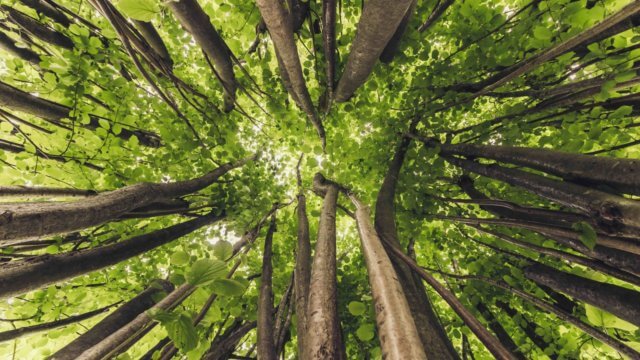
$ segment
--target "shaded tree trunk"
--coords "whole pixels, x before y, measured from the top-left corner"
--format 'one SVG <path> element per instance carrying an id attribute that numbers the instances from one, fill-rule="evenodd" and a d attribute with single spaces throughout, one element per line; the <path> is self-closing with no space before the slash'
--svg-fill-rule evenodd
<path id="1" fill-rule="evenodd" d="M 82 353 L 108 336 L 127 324 L 137 316 L 148 309 L 156 303 L 154 299 L 157 295 L 163 292 L 170 292 L 174 290 L 173 285 L 165 280 L 157 280 L 156 282 L 113 312 L 91 328 L 86 332 L 59 350 L 50 357 L 51 360 L 71 360 L 75 359 Z"/>
<path id="2" fill-rule="evenodd" d="M 243 321 L 237 320 L 229 327 L 228 327 L 222 335 L 214 339 L 207 353 L 203 356 L 203 360 L 226 360 L 231 359 L 234 352 L 242 339 L 246 335 L 257 326 L 257 321 Z"/>
<path id="3" fill-rule="evenodd" d="M 311 249 L 309 229 L 309 222 L 306 211 L 306 199 L 302 185 L 302 182 L 298 166 L 297 171 L 299 192 L 297 197 L 298 201 L 297 216 L 297 237 L 296 258 L 294 282 L 295 303 L 297 319 L 297 331 L 298 337 L 297 341 L 298 349 L 298 354 L 306 354 L 307 314 L 307 303 L 308 299 L 311 273 Z"/>
<path id="4" fill-rule="evenodd" d="M 48 17 L 65 27 L 65 28 L 71 25 L 71 20 L 63 13 L 45 1 L 41 0 L 20 0 L 20 2 L 29 7 L 35 10 L 35 11 Z"/>
<path id="5" fill-rule="evenodd" d="M 327 90 L 331 100 L 333 97 L 334 89 L 336 78 L 335 72 L 336 66 L 336 14 L 337 0 L 322 0 L 322 22 L 323 26 L 322 30 L 323 38 L 323 46 L 326 62 Z"/>
<path id="6" fill-rule="evenodd" d="M 410 22 L 413 17 L 417 4 L 417 0 L 413 0 L 410 6 L 407 10 L 398 27 L 393 35 L 383 50 L 380 56 L 380 61 L 386 64 L 391 63 L 393 59 L 399 51 L 402 38 L 407 29 Z"/>
<path id="7" fill-rule="evenodd" d="M 35 52 L 29 49 L 17 46 L 15 41 L 6 34 L 0 30 L 0 48 L 15 56 L 36 66 L 39 66 L 40 60 L 39 55 Z"/>
<path id="8" fill-rule="evenodd" d="M 537 326 L 525 318 L 524 314 L 519 313 L 514 309 L 509 305 L 511 304 L 500 301 L 496 301 L 495 305 L 504 312 L 511 317 L 518 326 L 523 329 L 523 330 L 527 336 L 538 348 L 544 352 L 550 345 L 544 338 L 536 333 Z M 552 355 L 548 355 L 552 360 L 556 360 L 559 356 L 555 354 L 550 354 Z M 516 317 L 520 315 L 520 320 Z"/>
<path id="9" fill-rule="evenodd" d="M 422 33 L 432 26 L 456 0 L 439 0 L 431 13 L 423 24 L 419 27 L 418 31 Z"/>
<path id="10" fill-rule="evenodd" d="M 132 20 L 134 25 L 144 39 L 151 47 L 161 59 L 163 59 L 170 69 L 173 65 L 173 61 L 164 42 L 160 36 L 158 32 L 151 22 L 135 20 L 136 19 Z"/>
<path id="11" fill-rule="evenodd" d="M 74 45 L 72 40 L 65 35 L 42 24 L 37 20 L 17 10 L 7 6 L 1 6 L 2 10 L 8 14 L 8 18 L 22 29 L 33 36 L 48 44 L 55 45 L 67 49 L 73 49 Z"/>
<path id="12" fill-rule="evenodd" d="M 272 215 L 270 223 L 265 239 L 262 268 L 260 289 L 259 294 L 257 328 L 257 350 L 261 360 L 277 360 L 274 338 L 275 330 L 273 312 L 273 302 L 272 279 L 273 272 L 272 257 L 272 245 L 273 235 L 276 230 L 276 220 L 275 215 Z"/>
<path id="13" fill-rule="evenodd" d="M 513 340 L 509 334 L 487 306 L 486 304 L 480 301 L 475 306 L 478 311 L 487 322 L 489 327 L 496 336 L 502 345 L 508 350 L 514 354 L 516 359 L 520 359 L 522 360 L 526 359 Z"/>

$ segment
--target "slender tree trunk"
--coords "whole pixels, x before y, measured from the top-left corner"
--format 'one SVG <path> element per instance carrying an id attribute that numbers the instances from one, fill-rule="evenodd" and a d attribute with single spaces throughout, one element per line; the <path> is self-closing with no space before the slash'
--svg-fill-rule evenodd
<path id="1" fill-rule="evenodd" d="M 414 0 L 399 0 L 392 2 L 381 0 L 370 0 L 365 3 L 358 25 L 356 36 L 351 47 L 349 56 L 335 93 L 335 101 L 340 102 L 348 101 L 359 87 L 364 84 L 372 71 L 376 62 L 389 42 Z"/>
<path id="2" fill-rule="evenodd" d="M 46 285 L 55 283 L 110 266 L 139 255 L 177 239 L 190 233 L 201 227 L 214 223 L 223 217 L 213 214 L 209 214 L 170 227 L 128 239 L 114 244 L 53 255 L 43 255 L 21 261 L 11 262 L 0 266 L 0 298 L 21 294 L 41 287 Z"/>
<path id="3" fill-rule="evenodd" d="M 257 340 L 258 344 L 257 349 L 260 360 L 277 360 L 274 338 L 275 330 L 273 314 L 273 302 L 272 279 L 273 272 L 272 259 L 272 245 L 273 235 L 276 230 L 276 220 L 275 215 L 272 215 L 270 223 L 265 240 L 262 268 L 260 289 L 258 307 L 257 332 Z"/>
<path id="4" fill-rule="evenodd" d="M 107 312 L 114 307 L 118 305 L 119 303 L 109 305 L 102 308 L 81 314 L 50 322 L 28 326 L 6 331 L 0 332 L 0 342 L 3 342 L 19 338 L 25 335 L 48 330 L 54 329 L 79 322 Z"/>
<path id="5" fill-rule="evenodd" d="M 7 35 L 4 32 L 0 31 L 0 48 L 15 56 L 36 66 L 39 66 L 40 60 L 40 56 L 35 52 L 29 49 L 16 46 L 16 41 L 15 41 Z"/>
<path id="6" fill-rule="evenodd" d="M 29 7 L 33 9 L 37 12 L 46 16 L 54 20 L 66 28 L 71 24 L 71 20 L 63 13 L 43 0 L 20 0 L 20 2 Z"/>
<path id="7" fill-rule="evenodd" d="M 458 357 L 434 311 L 423 284 L 421 280 L 414 278 L 413 272 L 403 263 L 392 257 L 391 260 L 405 295 L 414 319 L 418 325 L 417 329 L 425 352 L 430 355 L 436 356 L 440 359 L 457 359 Z M 410 144 L 410 139 L 403 138 L 397 148 L 377 197 L 375 216 L 375 227 L 378 234 L 383 241 L 399 249 L 401 248 L 397 233 L 395 219 L 395 206 L 394 202 L 396 188 L 402 165 Z"/>
<path id="8" fill-rule="evenodd" d="M 168 293 L 174 290 L 173 285 L 165 280 L 157 280 L 153 284 L 105 318 L 95 325 L 89 330 L 55 353 L 49 358 L 52 360 L 71 360 L 75 359 L 86 350 L 93 346 L 131 321 L 137 316 L 148 309 L 156 303 L 154 299 L 159 294 L 166 292 Z"/>
<path id="9" fill-rule="evenodd" d="M 640 325 L 640 293 L 626 288 L 606 283 L 599 282 L 571 274 L 556 270 L 545 265 L 540 264 L 536 264 L 525 268 L 525 276 L 539 284 L 547 286 L 553 289 L 567 294 L 575 298 L 600 308 L 636 325 Z"/>
<path id="10" fill-rule="evenodd" d="M 306 114 L 314 126 L 322 142 L 324 148 L 326 143 L 325 136 L 325 131 L 321 121 L 317 115 L 311 100 L 304 78 L 293 34 L 293 22 L 292 17 L 286 10 L 281 2 L 268 0 L 257 0 L 257 4 L 274 44 L 279 61 L 280 72 L 285 83 L 289 82 L 289 88 L 288 88 L 297 104 Z"/>
<path id="11" fill-rule="evenodd" d="M 102 193 L 91 198 L 80 201 L 57 203 L 18 203 L 7 205 L 0 205 L 0 214 L 4 214 L 0 223 L 0 236 L 3 240 L 0 243 L 9 244 L 18 240 L 57 234 L 79 230 L 102 224 L 137 209 L 159 201 L 171 199 L 196 192 L 207 187 L 229 171 L 243 165 L 253 158 L 245 158 L 232 163 L 227 163 L 201 177 L 190 180 L 167 183 L 141 183 L 125 187 L 114 191 Z"/>
<path id="12" fill-rule="evenodd" d="M 171 68 L 173 64 L 173 61 L 164 42 L 160 36 L 158 32 L 151 22 L 135 20 L 132 21 L 137 30 L 138 30 L 144 39 L 151 47 L 155 51 L 159 57 L 165 61 L 169 68 Z"/>
<path id="13" fill-rule="evenodd" d="M 396 54 L 399 52 L 400 48 L 401 41 L 414 14 L 417 4 L 417 0 L 413 0 L 410 6 L 407 10 L 398 27 L 393 35 L 383 50 L 380 56 L 380 61 L 386 64 L 391 63 Z"/>
<path id="14" fill-rule="evenodd" d="M 19 11 L 8 6 L 1 6 L 2 10 L 7 13 L 10 20 L 28 33 L 46 43 L 58 46 L 67 49 L 73 49 L 74 45 L 72 40 L 65 35 L 42 24 L 37 20 Z"/>
<path id="15" fill-rule="evenodd" d="M 323 26 L 322 30 L 323 38 L 323 46 L 326 62 L 327 90 L 331 100 L 333 97 L 334 89 L 336 78 L 335 72 L 336 66 L 336 14 L 337 0 L 322 0 L 322 22 Z"/>
<path id="16" fill-rule="evenodd" d="M 424 23 L 419 27 L 418 31 L 422 33 L 432 26 L 456 0 L 439 0 L 431 13 Z"/>
<path id="17" fill-rule="evenodd" d="M 303 191 L 302 182 L 298 166 L 297 170 L 299 193 L 298 192 L 297 225 L 297 237 L 296 258 L 294 282 L 295 303 L 297 319 L 297 331 L 298 337 L 297 341 L 298 349 L 298 354 L 306 354 L 306 348 L 307 320 L 307 302 L 309 294 L 309 290 L 311 273 L 311 248 L 309 230 L 309 223 L 306 211 L 306 198 Z"/>
<path id="18" fill-rule="evenodd" d="M 336 253 L 336 217 L 338 190 L 336 185 L 325 185 L 322 181 L 317 181 L 318 177 L 314 178 L 314 189 L 324 194 L 324 200 L 318 228 L 318 235 L 310 280 L 306 319 L 307 323 L 307 330 L 305 342 L 306 347 L 306 353 L 301 355 L 304 359 L 341 359 L 342 342 L 340 336 L 340 326 L 337 309 Z"/>
<path id="19" fill-rule="evenodd" d="M 203 357 L 203 360 L 227 360 L 233 358 L 232 356 L 238 345 L 242 339 L 246 335 L 257 326 L 257 321 L 236 321 L 220 336 L 215 339 L 211 344 L 211 346 L 207 352 Z"/>
<path id="20" fill-rule="evenodd" d="M 524 314 L 521 314 L 519 312 L 512 308 L 510 304 L 500 301 L 496 301 L 495 305 L 501 310 L 511 317 L 515 323 L 517 323 L 519 327 L 521 327 L 527 336 L 538 348 L 544 352 L 550 345 L 544 338 L 544 337 L 536 333 L 537 326 L 527 319 Z M 555 354 L 550 354 L 552 355 L 548 355 L 552 360 L 556 360 L 559 356 Z M 520 318 L 516 317 L 520 315 Z"/>
<path id="21" fill-rule="evenodd" d="M 181 0 L 168 2 L 167 5 L 185 30 L 192 34 L 195 40 L 205 52 L 213 61 L 225 94 L 225 111 L 228 112 L 234 109 L 235 97 L 237 85 L 233 69 L 229 48 L 211 23 L 209 17 L 200 6 L 196 0 Z"/>
<path id="22" fill-rule="evenodd" d="M 487 322 L 489 327 L 496 336 L 502 345 L 508 350 L 513 353 L 516 359 L 524 360 L 526 358 L 519 349 L 509 334 L 498 320 L 491 311 L 486 304 L 481 301 L 475 306 L 477 310 Z"/>

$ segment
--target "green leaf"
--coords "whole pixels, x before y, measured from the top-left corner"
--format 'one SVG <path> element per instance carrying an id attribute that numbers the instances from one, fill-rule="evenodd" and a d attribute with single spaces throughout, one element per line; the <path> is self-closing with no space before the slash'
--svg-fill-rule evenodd
<path id="1" fill-rule="evenodd" d="M 542 40 L 546 40 L 550 39 L 554 35 L 553 34 L 549 28 L 545 26 L 536 26 L 533 32 L 534 37 L 537 39 Z"/>
<path id="2" fill-rule="evenodd" d="M 230 258 L 233 253 L 233 245 L 229 242 L 224 240 L 220 240 L 213 245 L 213 249 L 214 255 L 215 256 L 220 260 L 224 261 Z"/>
<path id="3" fill-rule="evenodd" d="M 118 3 L 118 7 L 121 12 L 126 16 L 136 20 L 145 21 L 151 21 L 160 10 L 158 6 L 154 0 L 120 0 Z"/>
<path id="4" fill-rule="evenodd" d="M 572 224 L 572 228 L 580 233 L 579 238 L 582 243 L 590 249 L 592 249 L 596 246 L 597 234 L 593 228 L 587 222 L 582 221 Z"/>
<path id="5" fill-rule="evenodd" d="M 224 296 L 238 296 L 243 294 L 246 288 L 243 284 L 235 280 L 231 279 L 218 279 L 213 282 L 213 290 L 216 294 Z"/>
<path id="6" fill-rule="evenodd" d="M 195 286 L 200 286 L 208 284 L 224 276 L 226 272 L 226 264 L 220 260 L 212 259 L 200 259 L 193 264 L 190 270 L 186 275 L 186 282 Z"/>
<path id="7" fill-rule="evenodd" d="M 355 316 L 359 316 L 365 313 L 366 309 L 366 306 L 361 302 L 357 301 L 353 301 L 349 303 L 348 308 L 350 313 Z"/>
<path id="8" fill-rule="evenodd" d="M 198 337 L 196 329 L 192 321 L 191 317 L 184 313 L 181 313 L 171 321 L 165 322 L 161 322 L 167 331 L 169 337 L 177 347 L 179 349 L 183 352 L 189 351 L 195 348 L 198 344 Z"/>
<path id="9" fill-rule="evenodd" d="M 586 315 L 589 322 L 598 327 L 615 328 L 632 332 L 637 330 L 638 327 L 613 315 L 594 306 L 588 305 L 590 304 L 585 304 Z"/>
<path id="10" fill-rule="evenodd" d="M 359 339 L 366 342 L 372 340 L 374 337 L 375 333 L 373 324 L 363 324 L 356 330 L 356 334 Z"/>
<path id="11" fill-rule="evenodd" d="M 189 256 L 186 252 L 182 251 L 178 251 L 174 253 L 173 253 L 170 259 L 171 263 L 175 265 L 183 265 L 187 263 L 188 263 L 190 257 Z"/>

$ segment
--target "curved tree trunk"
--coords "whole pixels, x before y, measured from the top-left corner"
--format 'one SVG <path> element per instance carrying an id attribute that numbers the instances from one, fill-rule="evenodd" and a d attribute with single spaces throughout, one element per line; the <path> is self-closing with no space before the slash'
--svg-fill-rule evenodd
<path id="1" fill-rule="evenodd" d="M 225 112 L 233 110 L 236 97 L 235 96 L 237 84 L 233 70 L 233 66 L 230 55 L 230 50 L 222 38 L 211 23 L 209 17 L 200 6 L 196 0 L 180 0 L 167 2 L 166 4 L 170 9 L 185 30 L 191 33 L 195 40 L 205 52 L 208 57 L 212 59 L 219 77 L 222 84 L 225 95 Z"/>
<path id="2" fill-rule="evenodd" d="M 356 35 L 351 48 L 349 56 L 335 93 L 335 101 L 340 102 L 348 101 L 359 87 L 364 84 L 372 71 L 376 62 L 395 33 L 414 0 L 398 0 L 391 2 L 380 0 L 371 0 L 366 2 L 359 21 Z"/>
<path id="3" fill-rule="evenodd" d="M 232 169 L 242 166 L 253 158 L 247 158 L 231 163 L 227 163 L 199 178 L 171 183 L 140 183 L 109 192 L 103 193 L 81 201 L 58 203 L 18 203 L 7 205 L 0 205 L 0 214 L 4 214 L 0 224 L 0 236 L 3 240 L 0 243 L 9 244 L 21 239 L 26 239 L 74 231 L 98 225 L 117 218 L 134 210 L 162 200 L 167 200 L 196 192 L 208 186 Z"/>
<path id="4" fill-rule="evenodd" d="M 436 356 L 440 359 L 457 359 L 458 357 L 452 345 L 433 310 L 422 281 L 414 278 L 413 273 L 405 264 L 393 258 L 391 260 L 403 289 L 413 317 L 419 325 L 417 329 L 425 352 L 429 355 Z M 375 227 L 378 234 L 383 241 L 399 249 L 401 248 L 397 233 L 395 219 L 395 203 L 394 203 L 396 188 L 402 165 L 410 144 L 410 139 L 402 138 L 397 148 L 377 197 L 375 216 Z"/>
<path id="5" fill-rule="evenodd" d="M 174 290 L 173 285 L 165 280 L 156 280 L 152 285 L 120 307 L 84 333 L 55 353 L 48 359 L 53 360 L 74 360 L 82 353 L 128 323 L 141 313 L 148 309 L 156 303 L 154 299 L 157 295 L 166 292 L 168 293 Z"/>
<path id="6" fill-rule="evenodd" d="M 273 235 L 276 230 L 276 220 L 275 215 L 272 215 L 270 223 L 265 239 L 260 287 L 258 304 L 257 335 L 257 350 L 260 355 L 261 360 L 277 360 L 276 349 L 274 340 L 275 328 L 274 324 L 273 303 L 272 278 L 273 273 L 272 256 L 272 245 Z"/>
<path id="7" fill-rule="evenodd" d="M 599 282 L 571 274 L 556 270 L 545 265 L 540 264 L 536 264 L 525 268 L 524 272 L 526 277 L 538 283 L 567 294 L 575 298 L 600 308 L 613 314 L 629 322 L 640 326 L 640 293 L 626 288 L 606 283 Z"/>
<path id="8" fill-rule="evenodd" d="M 336 185 L 325 185 L 314 178 L 314 189 L 325 194 L 318 229 L 318 233 L 310 280 L 306 319 L 307 323 L 307 331 L 305 340 L 306 352 L 300 356 L 306 359 L 340 359 L 342 352 L 342 341 L 340 337 L 340 326 L 337 309 L 336 253 L 336 217 L 338 190 Z"/>
<path id="9" fill-rule="evenodd" d="M 204 215 L 204 216 L 143 235 L 137 236 L 114 244 L 53 255 L 44 255 L 20 261 L 11 262 L 0 266 L 0 298 L 21 294 L 51 284 L 113 265 L 144 253 L 184 236 L 204 226 L 214 223 L 223 217 L 214 214 Z"/>

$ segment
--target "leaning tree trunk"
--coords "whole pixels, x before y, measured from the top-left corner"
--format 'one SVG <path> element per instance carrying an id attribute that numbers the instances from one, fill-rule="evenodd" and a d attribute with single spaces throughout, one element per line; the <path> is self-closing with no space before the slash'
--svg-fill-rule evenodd
<path id="1" fill-rule="evenodd" d="M 486 304 L 480 301 L 475 306 L 477 310 L 487 322 L 490 329 L 495 334 L 498 339 L 505 347 L 508 350 L 514 354 L 516 359 L 522 360 L 527 359 L 518 348 L 511 336 L 505 329 Z"/>
<path id="2" fill-rule="evenodd" d="M 209 349 L 203 356 L 203 360 L 227 360 L 231 358 L 238 345 L 242 339 L 244 337 L 253 329 L 257 326 L 257 321 L 235 321 L 230 327 L 226 329 L 224 333 L 213 340 Z"/>
<path id="3" fill-rule="evenodd" d="M 73 49 L 74 45 L 73 41 L 65 35 L 42 24 L 37 20 L 17 10 L 7 6 L 0 6 L 4 12 L 8 15 L 8 19 L 20 27 L 24 31 L 48 44 L 55 45 L 67 49 Z"/>
<path id="4" fill-rule="evenodd" d="M 164 42 L 160 36 L 158 32 L 151 22 L 136 20 L 132 20 L 134 25 L 146 42 L 150 45 L 153 50 L 167 65 L 170 69 L 173 65 L 173 61 Z"/>
<path id="5" fill-rule="evenodd" d="M 395 32 L 387 44 L 380 55 L 380 61 L 386 64 L 390 64 L 400 49 L 400 44 L 410 22 L 413 17 L 417 4 L 417 0 L 413 0 L 410 6 L 407 10 L 402 20 L 398 26 Z"/>
<path id="6" fill-rule="evenodd" d="M 539 335 L 536 331 L 538 327 L 533 323 L 526 318 L 524 314 L 521 314 L 517 311 L 508 303 L 500 301 L 496 301 L 495 305 L 502 311 L 508 315 L 512 318 L 514 323 L 521 327 L 526 335 L 538 348 L 544 352 L 551 344 L 545 340 L 543 336 Z M 559 356 L 556 354 L 547 355 L 553 360 L 556 360 Z"/>
<path id="7" fill-rule="evenodd" d="M 303 191 L 301 176 L 298 167 L 297 171 L 299 192 L 297 198 L 298 198 L 297 219 L 297 241 L 294 283 L 295 305 L 295 309 L 297 317 L 297 331 L 298 337 L 297 341 L 298 349 L 298 354 L 306 354 L 306 348 L 307 318 L 307 303 L 308 299 L 311 273 L 311 248 L 309 230 L 309 223 L 306 211 L 306 198 Z"/>
<path id="8" fill-rule="evenodd" d="M 272 215 L 270 223 L 265 239 L 260 288 L 258 305 L 257 334 L 257 350 L 260 355 L 261 360 L 276 360 L 277 358 L 274 337 L 275 332 L 273 312 L 273 302 L 272 279 L 273 272 L 272 257 L 272 247 L 273 235 L 276 229 L 276 220 L 275 215 Z"/>
<path id="9" fill-rule="evenodd" d="M 15 41 L 7 35 L 4 32 L 0 31 L 0 48 L 15 56 L 36 66 L 39 66 L 40 60 L 40 56 L 35 52 L 29 49 L 22 47 L 17 46 Z"/>
<path id="10" fill-rule="evenodd" d="M 50 4 L 45 0 L 20 0 L 24 5 L 33 9 L 37 12 L 46 16 L 54 20 L 60 24 L 65 28 L 71 25 L 71 20 L 62 12 Z"/>
<path id="11" fill-rule="evenodd" d="M 303 74 L 297 50 L 293 33 L 293 21 L 291 16 L 280 1 L 262 0 L 257 0 L 257 4 L 269 32 L 270 36 L 273 41 L 283 79 L 289 82 L 289 91 L 299 107 L 305 112 L 315 128 L 322 142 L 324 148 L 326 142 L 325 137 L 325 131 L 321 121 L 315 110 L 308 91 Z"/>
<path id="12" fill-rule="evenodd" d="M 214 64 L 225 94 L 225 112 L 233 110 L 235 102 L 235 94 L 237 86 L 230 54 L 230 50 L 222 38 L 211 23 L 209 17 L 200 6 L 196 0 L 181 0 L 177 1 L 171 1 L 166 3 L 180 23 L 194 38 L 209 58 L 211 58 Z"/>
<path id="13" fill-rule="evenodd" d="M 554 269 L 542 264 L 536 264 L 525 268 L 525 276 L 539 284 L 545 285 L 553 289 L 600 308 L 636 325 L 640 326 L 640 293 L 626 288 L 606 283 L 596 281 L 560 271 Z"/>
<path id="14" fill-rule="evenodd" d="M 170 227 L 128 239 L 114 244 L 53 255 L 43 255 L 33 258 L 8 263 L 0 266 L 0 298 L 21 294 L 41 287 L 68 279 L 116 264 L 120 262 L 142 254 L 186 235 L 204 226 L 214 223 L 224 217 L 213 214 L 209 214 Z"/>
<path id="15" fill-rule="evenodd" d="M 336 255 L 336 217 L 338 190 L 336 185 L 326 185 L 318 180 L 317 176 L 314 180 L 314 190 L 324 194 L 324 199 L 318 229 L 318 233 L 310 280 L 306 319 L 307 323 L 307 329 L 305 341 L 306 351 L 301 357 L 307 359 L 340 359 L 342 355 L 342 341 L 340 337 L 340 326 L 337 308 Z"/>
<path id="16" fill-rule="evenodd" d="M 170 183 L 141 183 L 125 187 L 114 191 L 102 193 L 91 198 L 80 201 L 57 203 L 17 203 L 6 205 L 0 205 L 0 211 L 3 215 L 0 225 L 0 243 L 5 244 L 13 243 L 18 240 L 57 234 L 79 230 L 98 225 L 117 218 L 134 210 L 151 204 L 158 201 L 171 199 L 193 193 L 205 188 L 232 169 L 242 166 L 253 158 L 246 158 L 230 163 L 224 164 L 207 174 L 195 179 Z"/>
<path id="17" fill-rule="evenodd" d="M 435 313 L 428 297 L 422 281 L 414 276 L 412 271 L 403 263 L 391 258 L 392 262 L 412 313 L 413 317 L 418 325 L 418 332 L 426 354 L 433 354 L 442 359 L 454 359 L 458 357 Z M 410 144 L 410 139 L 403 138 L 397 148 L 377 197 L 375 217 L 375 227 L 378 234 L 383 241 L 399 249 L 401 248 L 397 233 L 395 219 L 395 206 L 394 202 L 396 188 L 402 165 Z"/>
<path id="18" fill-rule="evenodd" d="M 163 292 L 169 293 L 174 290 L 173 285 L 165 280 L 156 280 L 152 285 L 102 320 L 86 332 L 58 351 L 49 358 L 51 360 L 71 360 L 76 359 L 79 355 L 128 323 L 141 313 L 147 310 L 157 302 L 157 296 Z"/>
<path id="19" fill-rule="evenodd" d="M 358 25 L 356 36 L 351 47 L 350 53 L 342 75 L 338 83 L 335 95 L 335 101 L 340 102 L 348 101 L 359 87 L 364 84 L 372 71 L 376 62 L 395 33 L 414 0 L 398 0 L 391 2 L 380 0 L 370 0 L 365 3 Z"/>

